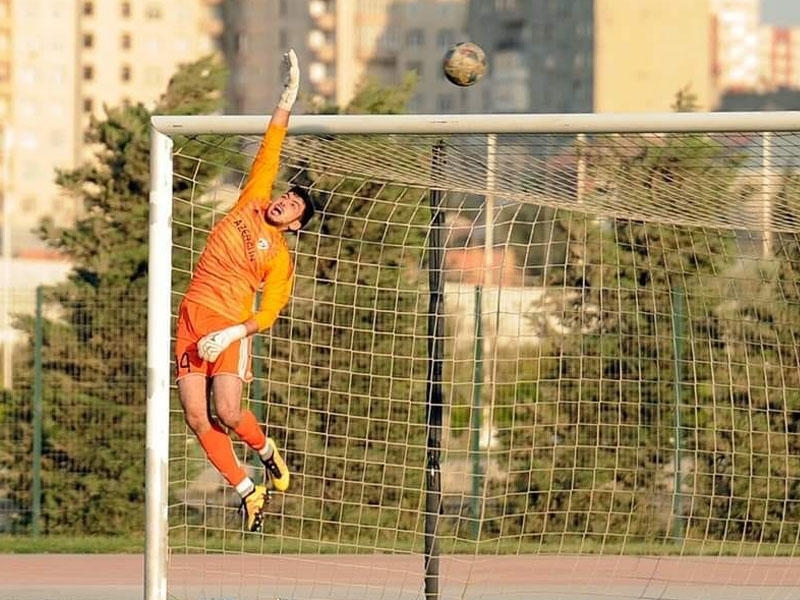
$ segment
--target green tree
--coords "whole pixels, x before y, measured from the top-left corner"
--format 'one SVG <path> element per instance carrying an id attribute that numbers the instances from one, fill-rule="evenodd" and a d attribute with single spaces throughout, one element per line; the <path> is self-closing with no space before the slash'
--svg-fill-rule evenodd
<path id="1" fill-rule="evenodd" d="M 44 531 L 48 533 L 114 533 L 142 531 L 143 520 L 146 359 L 146 303 L 148 247 L 150 111 L 139 103 L 105 109 L 105 119 L 92 119 L 85 135 L 94 149 L 94 158 L 73 169 L 57 171 L 56 182 L 81 202 L 83 209 L 74 226 L 57 225 L 51 218 L 41 223 L 40 238 L 74 263 L 67 280 L 46 290 L 47 307 L 57 309 L 59 316 L 45 321 L 42 355 L 44 375 L 43 506 Z M 219 57 L 208 56 L 179 68 L 153 112 L 157 114 L 212 113 L 220 109 L 225 70 Z M 198 178 L 213 179 L 217 170 L 212 150 L 194 168 Z M 29 485 L 19 485 L 16 499 L 22 506 L 30 506 Z M 30 465 L 11 465 L 19 481 L 30 481 Z M 29 423 L 19 423 L 16 442 L 30 443 Z M 191 182 L 175 182 L 175 195 L 181 199 L 190 193 Z M 199 144 L 187 138 L 177 144 Z M 33 331 L 31 319 L 21 325 Z M 25 358 L 30 376 L 30 354 Z"/>
<path id="2" fill-rule="evenodd" d="M 599 183 L 597 195 L 584 198 L 585 206 L 615 209 L 612 216 L 597 218 L 591 214 L 561 212 L 570 232 L 566 285 L 578 282 L 581 301 L 575 305 L 575 319 L 581 330 L 554 340 L 537 366 L 537 387 L 526 391 L 533 405 L 517 402 L 515 422 L 537 424 L 515 432 L 515 445 L 519 448 L 517 490 L 529 506 L 513 506 L 510 513 L 533 515 L 525 522 L 526 532 L 545 538 L 549 532 L 597 532 L 600 543 L 608 531 L 621 531 L 647 538 L 669 535 L 665 520 L 671 512 L 671 500 L 663 481 L 673 456 L 674 410 L 673 292 L 680 287 L 687 295 L 690 315 L 708 315 L 708 290 L 714 279 L 734 265 L 736 235 L 725 227 L 728 217 L 721 207 L 743 206 L 752 192 L 739 184 L 742 157 L 712 136 L 700 134 L 671 134 L 656 136 L 602 136 L 590 141 L 586 156 L 588 176 Z M 708 339 L 707 321 L 701 317 L 692 322 L 693 339 Z M 684 419 L 688 431 L 702 431 L 691 422 L 703 411 L 687 412 Z M 707 445 L 685 432 L 686 442 L 694 446 Z M 689 374 L 711 380 L 712 373 Z"/>

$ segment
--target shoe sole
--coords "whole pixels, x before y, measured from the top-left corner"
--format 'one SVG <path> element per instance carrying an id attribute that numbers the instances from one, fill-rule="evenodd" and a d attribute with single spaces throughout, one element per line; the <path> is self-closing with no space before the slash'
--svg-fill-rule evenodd
<path id="1" fill-rule="evenodd" d="M 277 491 L 285 492 L 289 485 L 289 472 L 288 467 L 277 449 L 277 446 L 271 438 L 270 438 L 268 443 L 271 443 L 273 448 L 273 456 L 266 462 L 264 464 L 268 480 Z M 281 477 L 274 477 L 272 466 L 276 472 L 281 473 L 281 470 L 274 458 L 276 455 L 280 457 L 286 471 L 285 481 L 280 481 Z"/>
<path id="2" fill-rule="evenodd" d="M 260 531 L 263 524 L 264 516 L 263 518 L 263 514 L 260 510 L 254 517 L 253 523 L 248 530 L 251 532 L 256 532 Z"/>
<path id="3" fill-rule="evenodd" d="M 251 532 L 255 532 L 260 531 L 264 521 L 265 515 L 265 510 L 270 500 L 269 490 L 264 490 L 264 501 L 260 509 L 256 513 L 253 518 L 253 524 L 249 527 L 245 527 Z M 247 516 L 247 511 L 243 506 L 242 511 L 246 526 Z"/>

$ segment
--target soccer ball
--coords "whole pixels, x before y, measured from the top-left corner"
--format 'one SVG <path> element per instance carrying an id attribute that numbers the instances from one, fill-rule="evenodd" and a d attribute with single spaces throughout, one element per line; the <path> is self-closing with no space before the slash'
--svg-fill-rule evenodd
<path id="1" fill-rule="evenodd" d="M 443 63 L 444 74 L 449 81 L 456 85 L 463 87 L 471 86 L 480 80 L 487 70 L 486 56 L 481 47 L 471 42 L 460 42 L 451 47 L 444 56 Z"/>

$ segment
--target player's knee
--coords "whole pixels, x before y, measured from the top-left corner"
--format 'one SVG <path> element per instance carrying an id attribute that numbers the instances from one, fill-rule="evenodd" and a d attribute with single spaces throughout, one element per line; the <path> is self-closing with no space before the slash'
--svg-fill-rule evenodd
<path id="1" fill-rule="evenodd" d="M 192 411 L 184 411 L 184 420 L 187 426 L 197 435 L 201 435 L 210 429 L 211 429 L 211 425 L 206 414 L 199 414 Z"/>
<path id="2" fill-rule="evenodd" d="M 241 412 L 239 408 L 235 407 L 227 407 L 217 406 L 217 417 L 223 424 L 225 426 L 230 429 L 234 429 L 238 426 L 241 419 Z"/>

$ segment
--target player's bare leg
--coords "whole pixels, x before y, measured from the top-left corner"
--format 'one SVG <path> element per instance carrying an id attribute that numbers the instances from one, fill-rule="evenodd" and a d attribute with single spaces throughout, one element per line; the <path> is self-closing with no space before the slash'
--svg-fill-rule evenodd
<path id="1" fill-rule="evenodd" d="M 254 425 L 253 417 L 251 413 L 246 414 L 241 408 L 242 382 L 239 377 L 232 375 L 217 375 L 214 379 L 214 391 L 217 414 L 225 425 L 233 429 L 249 444 L 257 451 L 261 460 L 265 467 L 267 479 L 271 482 L 274 489 L 281 491 L 288 489 L 290 476 L 288 468 L 273 439 L 267 437 L 262 446 L 253 439 L 252 434 L 248 435 L 243 431 L 244 420 L 249 418 Z M 257 435 L 262 436 L 260 428 Z"/>
<path id="2" fill-rule="evenodd" d="M 213 379 L 213 391 L 216 413 L 221 422 L 251 446 L 258 443 L 255 438 L 263 438 L 263 432 L 256 428 L 254 417 L 249 411 L 242 411 L 241 402 L 243 387 L 242 381 L 238 376 L 230 374 L 218 374 Z M 269 499 L 268 491 L 265 486 L 253 484 L 249 490 L 236 486 L 242 496 L 241 510 L 245 519 L 245 526 L 250 531 L 256 531 L 260 529 L 262 524 L 266 505 Z M 243 431 L 243 422 L 249 419 L 250 423 L 248 429 Z M 247 477 L 248 482 L 252 481 Z"/>
<path id="3" fill-rule="evenodd" d="M 236 490 L 242 498 L 241 507 L 247 529 L 253 531 L 260 529 L 263 518 L 263 511 L 268 498 L 266 488 L 262 485 L 255 485 L 235 456 L 230 438 L 225 430 L 210 416 L 209 391 L 213 387 L 215 405 L 217 416 L 224 426 L 233 427 L 240 417 L 241 380 L 230 376 L 215 377 L 210 387 L 204 375 L 189 375 L 178 380 L 179 392 L 187 424 L 193 430 L 211 462 L 223 476 Z M 238 391 L 238 396 L 231 396 Z"/>

